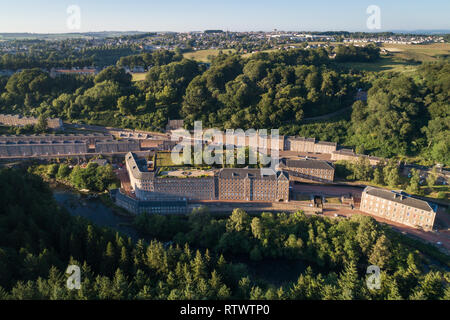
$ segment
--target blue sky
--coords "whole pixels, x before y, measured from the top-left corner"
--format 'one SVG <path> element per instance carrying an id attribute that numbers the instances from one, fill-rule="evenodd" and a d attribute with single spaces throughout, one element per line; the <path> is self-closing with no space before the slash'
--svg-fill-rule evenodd
<path id="1" fill-rule="evenodd" d="M 81 28 L 78 32 L 111 30 L 118 31 L 136 30 L 143 31 L 189 31 L 209 29 L 219 29 L 235 31 L 269 31 L 276 28 L 280 30 L 331 30 L 370 31 L 366 26 L 367 15 L 366 8 L 370 5 L 378 5 L 381 10 L 381 30 L 450 29 L 450 1 L 446 0 L 409 1 L 401 0 L 394 1 L 376 0 L 323 1 L 317 0 L 279 0 L 275 1 L 261 0 L 171 0 L 147 1 L 128 0 L 0 0 L 0 32 L 24 32 L 47 33 L 71 32 L 66 23 L 68 16 L 66 12 L 69 5 L 78 5 L 81 10 Z"/>

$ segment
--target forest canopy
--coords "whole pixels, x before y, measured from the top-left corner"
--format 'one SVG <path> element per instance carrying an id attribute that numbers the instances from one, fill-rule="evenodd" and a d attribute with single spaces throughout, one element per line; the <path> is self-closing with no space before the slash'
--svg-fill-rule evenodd
<path id="1" fill-rule="evenodd" d="M 252 217 L 241 209 L 236 209 L 228 218 L 215 218 L 201 207 L 187 217 L 177 216 L 141 215 L 136 221 L 136 226 L 150 241 L 134 241 L 109 229 L 100 228 L 79 217 L 72 217 L 56 203 L 48 186 L 40 177 L 17 169 L 0 169 L 0 199 L 4 207 L 0 212 L 0 299 L 265 299 L 450 299 L 449 274 L 430 264 L 429 258 L 417 252 L 410 241 L 382 226 L 370 217 L 356 216 L 348 220 L 306 216 L 301 212 L 290 214 L 263 213 L 258 217 Z M 232 261 L 234 256 L 245 255 L 251 260 L 260 262 L 269 259 L 300 260 L 310 264 L 299 276 L 297 280 L 276 285 L 251 273 L 246 263 Z M 381 267 L 381 290 L 369 290 L 364 281 L 367 264 L 375 264 Z M 69 264 L 81 266 L 81 290 L 67 290 L 65 271 Z M 448 257 L 435 256 L 443 263 L 448 266 Z"/>
<path id="2" fill-rule="evenodd" d="M 340 143 L 377 156 L 419 156 L 424 159 L 449 165 L 450 158 L 449 145 L 449 61 L 426 63 L 409 73 L 365 73 L 346 67 L 346 61 L 372 61 L 379 56 L 378 48 L 372 47 L 341 46 L 337 48 L 336 59 L 331 59 L 328 51 L 323 48 L 311 49 L 295 49 L 256 53 L 249 56 L 222 53 L 215 57 L 209 66 L 186 59 L 178 52 L 164 50 L 124 56 L 117 60 L 117 65 L 107 67 L 94 77 L 82 76 L 61 76 L 55 79 L 40 68 L 25 69 L 8 77 L 0 78 L 0 112 L 60 118 L 73 122 L 81 121 L 93 124 L 162 131 L 169 119 L 184 119 L 187 128 L 192 128 L 194 120 L 203 120 L 203 127 L 232 128 L 280 128 L 280 134 L 301 135 Z M 134 83 L 124 67 L 142 66 L 148 68 L 145 79 Z M 354 100 L 358 91 L 367 91 L 367 100 Z M 327 119 L 327 115 L 336 111 L 341 112 L 339 117 Z M 308 121 L 324 115 L 324 120 Z"/>

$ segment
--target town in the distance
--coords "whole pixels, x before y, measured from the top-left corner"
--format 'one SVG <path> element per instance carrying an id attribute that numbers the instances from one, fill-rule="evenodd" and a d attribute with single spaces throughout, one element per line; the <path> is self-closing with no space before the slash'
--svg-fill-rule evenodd
<path id="1" fill-rule="evenodd" d="M 96 32 L 60 34 L 0 33 L 0 202 L 5 205 L 0 214 L 0 299 L 35 299 L 276 300 L 296 299 L 305 300 L 450 300 L 450 149 L 450 33 L 440 32 L 252 31 L 207 30 L 191 32 Z M 81 279 L 76 288 L 66 287 L 67 265 L 81 269 Z M 369 267 L 379 271 L 374 290 L 367 280 Z"/>

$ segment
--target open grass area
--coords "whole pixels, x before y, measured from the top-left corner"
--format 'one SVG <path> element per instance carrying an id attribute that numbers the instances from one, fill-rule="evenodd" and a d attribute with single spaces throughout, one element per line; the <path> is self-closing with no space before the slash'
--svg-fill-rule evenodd
<path id="1" fill-rule="evenodd" d="M 326 197 L 326 202 L 329 203 L 336 204 L 340 204 L 342 203 L 340 197 Z"/>
<path id="2" fill-rule="evenodd" d="M 408 62 L 404 60 L 397 58 L 394 56 L 382 56 L 381 59 L 375 62 L 356 62 L 338 63 L 343 64 L 348 67 L 354 69 L 362 71 L 379 72 L 385 72 L 389 71 L 396 72 L 411 72 L 415 70 L 420 64 Z"/>
<path id="3" fill-rule="evenodd" d="M 431 44 L 418 45 L 400 44 L 383 44 L 383 48 L 393 54 L 395 58 L 403 59 L 407 60 L 412 59 L 418 61 L 434 61 L 438 59 L 443 56 L 450 56 L 450 43 L 435 43 Z"/>
<path id="4" fill-rule="evenodd" d="M 183 57 L 187 59 L 192 59 L 196 61 L 201 62 L 207 63 L 211 62 L 211 57 L 214 57 L 218 55 L 221 50 L 223 53 L 229 54 L 235 52 L 235 50 L 233 49 L 222 49 L 224 50 L 214 49 L 208 49 L 206 50 L 201 50 L 190 52 L 185 53 L 184 52 Z"/>
<path id="5" fill-rule="evenodd" d="M 446 201 L 450 201 L 450 187 L 447 185 L 434 185 L 431 191 L 427 186 L 421 186 L 422 191 L 427 197 L 434 198 Z"/>
<path id="6" fill-rule="evenodd" d="M 243 58 L 247 58 L 252 56 L 253 55 L 257 53 L 263 52 L 267 53 L 277 51 L 280 49 L 267 49 L 269 50 L 264 50 L 256 52 L 251 52 L 243 54 L 242 55 Z"/>
<path id="7" fill-rule="evenodd" d="M 177 165 L 173 163 L 171 157 L 171 152 L 157 152 L 156 157 L 156 166 L 159 167 L 169 167 Z"/>
<path id="8" fill-rule="evenodd" d="M 137 81 L 141 81 L 145 80 L 146 74 L 148 73 L 144 72 L 139 72 L 141 73 L 132 73 L 132 80 L 133 82 Z"/>

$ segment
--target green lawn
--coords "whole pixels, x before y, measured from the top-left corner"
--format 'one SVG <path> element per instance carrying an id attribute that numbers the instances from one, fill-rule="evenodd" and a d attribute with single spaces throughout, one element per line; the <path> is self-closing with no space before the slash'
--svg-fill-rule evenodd
<path id="1" fill-rule="evenodd" d="M 141 73 L 132 73 L 132 80 L 133 82 L 137 81 L 141 81 L 145 80 L 146 74 L 148 73 L 144 72 L 139 72 Z"/>
<path id="2" fill-rule="evenodd" d="M 418 64 L 409 63 L 404 60 L 391 56 L 382 56 L 380 60 L 375 62 L 357 62 L 337 63 L 342 64 L 350 68 L 362 71 L 381 72 L 391 71 L 398 72 L 412 72 L 417 68 Z"/>
<path id="3" fill-rule="evenodd" d="M 338 197 L 326 197 L 326 202 L 329 203 L 337 204 L 341 204 L 341 199 Z"/>
<path id="4" fill-rule="evenodd" d="M 201 50 L 190 52 L 185 53 L 184 52 L 183 57 L 187 59 L 192 59 L 199 62 L 209 63 L 211 60 L 210 58 L 218 55 L 220 51 L 221 51 L 228 54 L 235 52 L 235 50 L 233 49 L 225 49 L 221 50 L 217 49 L 208 49 L 206 50 Z"/>
<path id="5" fill-rule="evenodd" d="M 175 166 L 175 165 L 172 161 L 171 156 L 171 152 L 158 152 L 156 156 L 157 157 L 156 164 L 157 167 L 168 167 Z"/>
<path id="6" fill-rule="evenodd" d="M 397 44 L 384 44 L 383 47 L 384 48 L 394 55 L 395 58 L 408 60 L 409 59 L 413 59 L 419 61 L 433 61 L 437 60 L 441 56 L 450 55 L 450 43 L 432 43 L 434 44 L 419 45 Z"/>

